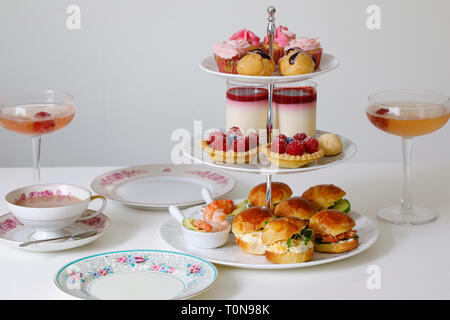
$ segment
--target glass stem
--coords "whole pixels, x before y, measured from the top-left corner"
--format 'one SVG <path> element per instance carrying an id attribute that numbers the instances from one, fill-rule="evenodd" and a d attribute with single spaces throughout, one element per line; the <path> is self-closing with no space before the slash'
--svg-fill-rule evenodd
<path id="1" fill-rule="evenodd" d="M 411 212 L 412 208 L 411 185 L 411 170 L 412 148 L 412 137 L 402 137 L 403 162 L 404 181 L 403 182 L 403 190 L 401 202 L 401 208 L 403 212 Z"/>
<path id="2" fill-rule="evenodd" d="M 33 162 L 33 183 L 35 184 L 39 184 L 40 182 L 40 161 L 41 141 L 41 136 L 37 136 L 39 137 L 32 137 L 32 142 Z"/>

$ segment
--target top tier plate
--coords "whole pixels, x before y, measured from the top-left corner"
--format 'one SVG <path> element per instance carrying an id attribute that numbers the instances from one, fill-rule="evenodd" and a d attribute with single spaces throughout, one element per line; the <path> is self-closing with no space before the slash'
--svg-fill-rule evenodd
<path id="1" fill-rule="evenodd" d="M 219 72 L 217 65 L 213 56 L 206 57 L 199 64 L 200 68 L 206 72 L 219 77 L 237 81 L 262 84 L 275 83 L 282 83 L 299 81 L 317 77 L 334 69 L 339 65 L 339 61 L 337 57 L 327 53 L 323 53 L 321 60 L 319 69 L 318 69 L 311 73 L 292 76 L 282 76 L 276 71 L 272 76 L 251 76 L 225 73 Z"/>

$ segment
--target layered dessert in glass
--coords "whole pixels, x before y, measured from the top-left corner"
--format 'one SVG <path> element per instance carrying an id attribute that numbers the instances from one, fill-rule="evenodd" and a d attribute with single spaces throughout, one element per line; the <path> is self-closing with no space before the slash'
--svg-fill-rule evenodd
<path id="1" fill-rule="evenodd" d="M 237 127 L 244 131 L 255 130 L 258 134 L 260 129 L 266 130 L 266 125 L 268 105 L 268 91 L 263 84 L 261 85 L 256 84 L 244 83 L 229 80 L 227 81 L 226 104 L 226 129 Z"/>
<path id="2" fill-rule="evenodd" d="M 303 81 L 290 84 L 281 84 L 275 87 L 273 96 L 274 118 L 274 128 L 287 136 L 294 136 L 295 134 L 300 132 L 305 133 L 310 136 L 314 136 L 316 132 L 316 104 L 317 98 L 316 83 L 309 81 Z"/>

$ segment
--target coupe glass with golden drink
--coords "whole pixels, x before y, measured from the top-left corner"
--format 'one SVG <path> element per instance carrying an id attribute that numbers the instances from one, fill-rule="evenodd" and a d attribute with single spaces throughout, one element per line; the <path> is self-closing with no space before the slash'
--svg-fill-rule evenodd
<path id="1" fill-rule="evenodd" d="M 70 123 L 75 115 L 75 111 L 73 105 L 73 97 L 69 94 L 48 90 L 46 91 L 32 92 L 0 97 L 0 125 L 11 131 L 30 136 L 32 138 L 33 154 L 33 180 L 35 184 L 40 183 L 40 160 L 41 136 L 58 130 L 64 127 Z"/>
<path id="2" fill-rule="evenodd" d="M 430 222 L 435 220 L 437 216 L 435 212 L 427 208 L 413 206 L 411 196 L 411 146 L 413 137 L 419 136 L 431 133 L 439 129 L 445 125 L 449 119 L 450 115 L 449 97 L 434 92 L 422 90 L 394 90 L 376 93 L 369 96 L 369 102 L 366 110 L 366 114 L 371 123 L 378 128 L 388 133 L 402 137 L 403 161 L 404 180 L 403 185 L 403 191 L 400 206 L 389 207 L 381 210 L 376 214 L 378 218 L 385 221 L 397 224 L 409 223 L 410 224 L 421 224 Z"/>

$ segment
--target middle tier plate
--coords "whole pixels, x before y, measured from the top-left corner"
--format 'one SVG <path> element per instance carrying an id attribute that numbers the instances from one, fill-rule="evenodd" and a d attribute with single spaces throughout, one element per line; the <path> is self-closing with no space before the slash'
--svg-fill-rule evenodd
<path id="1" fill-rule="evenodd" d="M 254 163 L 239 163 L 241 164 L 228 163 L 214 162 L 202 148 L 200 142 L 202 138 L 194 138 L 194 144 L 189 146 L 185 145 L 183 150 L 185 155 L 196 162 L 215 167 L 230 170 L 249 173 L 262 174 L 284 174 L 304 172 L 316 170 L 328 167 L 345 161 L 351 158 L 355 154 L 357 149 L 355 144 L 349 139 L 343 136 L 338 135 L 343 145 L 343 149 L 340 154 L 333 156 L 324 156 L 316 161 L 299 168 L 281 168 L 273 166 L 267 158 L 260 152 Z M 319 136 L 324 133 L 329 133 L 321 130 L 316 130 L 316 136 Z"/>

